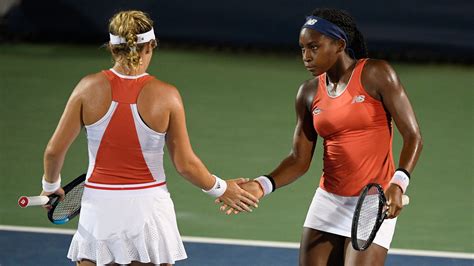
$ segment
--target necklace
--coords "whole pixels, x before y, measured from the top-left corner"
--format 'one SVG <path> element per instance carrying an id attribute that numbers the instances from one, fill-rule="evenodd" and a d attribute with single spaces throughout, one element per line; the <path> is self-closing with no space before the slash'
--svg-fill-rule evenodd
<path id="1" fill-rule="evenodd" d="M 348 83 L 343 83 L 339 86 L 338 87 L 340 80 L 337 82 L 331 82 L 327 74 L 326 75 L 326 87 L 327 93 L 329 96 L 334 98 L 339 96 L 346 90 L 347 86 L 350 82 L 352 78 L 352 74 L 354 73 L 355 67 L 355 65 L 351 72 L 349 79 L 347 82 Z"/>
<path id="2" fill-rule="evenodd" d="M 326 76 L 327 81 L 326 84 L 327 92 L 330 97 L 337 97 L 341 95 L 345 90 L 347 86 L 347 83 L 340 86 L 337 85 L 340 83 L 336 82 L 334 83 L 330 81 L 328 77 Z"/>

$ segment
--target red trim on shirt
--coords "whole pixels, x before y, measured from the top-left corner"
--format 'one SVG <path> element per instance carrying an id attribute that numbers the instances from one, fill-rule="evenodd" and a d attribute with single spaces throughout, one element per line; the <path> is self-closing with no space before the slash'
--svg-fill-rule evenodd
<path id="1" fill-rule="evenodd" d="M 101 187 L 88 184 L 83 185 L 88 188 L 98 189 L 105 190 L 133 190 L 150 188 L 155 187 L 161 186 L 166 184 L 166 182 L 162 182 L 156 184 L 144 186 L 134 187 Z"/>

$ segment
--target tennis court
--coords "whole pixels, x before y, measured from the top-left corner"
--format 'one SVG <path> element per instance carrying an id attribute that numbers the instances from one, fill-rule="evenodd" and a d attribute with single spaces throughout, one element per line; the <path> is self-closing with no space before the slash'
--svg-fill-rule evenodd
<path id="1" fill-rule="evenodd" d="M 180 88 L 186 108 L 189 133 L 195 151 L 213 172 L 225 178 L 254 177 L 272 170 L 289 151 L 295 122 L 293 106 L 296 91 L 301 82 L 310 77 L 303 67 L 300 57 L 274 54 L 218 53 L 208 50 L 192 50 L 168 49 L 158 50 L 149 69 L 150 73 Z M 474 240 L 473 163 L 473 106 L 474 66 L 394 64 L 415 108 L 425 142 L 424 149 L 408 191 L 411 201 L 400 217 L 392 246 L 396 249 L 425 250 L 467 253 L 470 260 L 459 262 L 448 259 L 440 264 L 417 257 L 406 265 L 473 265 Z M 0 109 L 3 116 L 0 122 L 0 166 L 3 182 L 0 195 L 0 225 L 26 226 L 71 229 L 77 226 L 77 219 L 63 226 L 54 226 L 49 223 L 43 209 L 18 209 L 16 202 L 19 196 L 39 194 L 42 169 L 42 155 L 45 146 L 56 125 L 69 94 L 82 76 L 111 66 L 111 60 L 106 51 L 95 46 L 42 45 L 2 45 L 0 51 Z M 165 163 L 169 189 L 173 199 L 182 236 L 285 242 L 295 243 L 299 241 L 303 220 L 318 182 L 321 169 L 322 147 L 319 141 L 310 171 L 293 184 L 278 191 L 262 201 L 259 208 L 251 214 L 228 216 L 220 214 L 210 198 L 187 182 L 177 174 L 168 158 Z M 25 236 L 1 230 L 0 265 L 16 265 L 8 260 L 19 239 L 30 238 L 32 243 L 38 243 L 43 237 L 62 244 L 53 254 L 58 261 L 65 258 L 65 247 L 71 236 L 62 234 L 62 240 L 53 239 L 58 235 Z M 62 172 L 64 183 L 86 170 L 88 156 L 83 133 L 70 150 Z M 194 247 L 195 243 L 187 242 L 189 259 L 181 265 L 203 265 L 199 254 L 225 248 L 230 256 L 237 258 L 256 248 L 243 245 L 243 250 L 230 245 L 199 244 L 204 246 Z M 296 258 L 296 248 L 273 251 L 268 257 L 287 254 L 288 258 Z M 400 139 L 397 133 L 394 145 L 394 153 L 396 161 L 400 148 Z M 390 256 L 388 265 L 400 265 L 396 256 Z M 280 265 L 295 265 L 282 259 Z"/>
<path id="2" fill-rule="evenodd" d="M 176 263 L 176 265 L 187 265 L 191 266 L 206 265 L 212 266 L 225 265 L 272 265 L 277 266 L 296 265 L 298 257 L 298 243 L 261 241 L 253 241 L 226 239 L 194 237 L 184 237 L 185 244 L 189 259 Z M 24 227 L 0 226 L 0 244 L 5 247 L 0 253 L 2 260 L 0 265 L 14 265 L 18 263 L 22 265 L 75 265 L 63 256 L 67 251 L 74 230 L 66 230 Z M 434 266 L 449 265 L 468 266 L 473 264 L 472 254 L 464 253 L 418 251 L 394 249 L 390 253 L 386 261 L 386 266 L 405 265 L 425 265 Z M 40 249 L 36 248 L 37 243 L 43 243 L 44 248 Z M 9 244 L 9 239 L 17 239 L 13 244 Z M 17 250 L 24 251 L 18 254 Z"/>

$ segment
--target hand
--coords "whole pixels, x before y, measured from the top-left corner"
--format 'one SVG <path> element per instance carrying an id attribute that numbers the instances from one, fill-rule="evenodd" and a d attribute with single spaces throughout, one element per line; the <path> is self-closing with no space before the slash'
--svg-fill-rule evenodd
<path id="1" fill-rule="evenodd" d="M 257 198 L 257 199 L 261 199 L 264 195 L 264 192 L 260 184 L 256 181 L 253 180 L 242 184 L 240 184 L 240 186 L 241 188 L 247 191 Z"/>
<path id="2" fill-rule="evenodd" d="M 397 217 L 400 213 L 403 208 L 402 200 L 402 196 L 403 194 L 402 190 L 398 185 L 394 184 L 390 184 L 388 188 L 385 192 L 385 195 L 387 199 L 387 204 L 388 208 L 387 219 L 391 219 Z"/>
<path id="3" fill-rule="evenodd" d="M 215 201 L 225 202 L 224 203 L 225 206 L 229 206 L 233 209 L 237 210 L 240 212 L 244 211 L 247 212 L 252 212 L 252 209 L 248 206 L 258 207 L 257 203 L 259 202 L 258 198 L 254 196 L 250 193 L 241 188 L 242 187 L 238 186 L 249 181 L 245 178 L 237 178 L 239 179 L 226 180 L 227 184 L 227 188 L 224 194 Z"/>
<path id="4" fill-rule="evenodd" d="M 48 196 L 54 194 L 58 195 L 59 197 L 59 201 L 63 201 L 65 196 L 65 194 L 64 190 L 60 187 L 59 189 L 53 192 L 48 192 L 42 191 L 40 194 L 40 196 Z M 51 205 L 46 204 L 46 205 L 41 206 L 47 210 L 51 209 Z"/>
<path id="5" fill-rule="evenodd" d="M 264 196 L 264 192 L 262 188 L 258 182 L 253 180 L 248 182 L 242 183 L 240 183 L 239 186 L 250 193 L 258 199 L 262 198 Z M 236 210 L 233 208 L 224 203 L 220 208 L 220 210 L 224 212 L 228 215 L 232 213 L 237 214 L 241 211 Z M 216 200 L 216 204 L 222 202 L 220 198 Z"/>

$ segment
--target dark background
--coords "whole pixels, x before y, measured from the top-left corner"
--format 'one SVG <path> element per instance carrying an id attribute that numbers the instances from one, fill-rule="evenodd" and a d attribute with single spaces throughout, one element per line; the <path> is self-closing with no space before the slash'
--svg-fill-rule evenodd
<path id="1" fill-rule="evenodd" d="M 178 87 L 186 107 L 187 125 L 194 150 L 210 170 L 225 179 L 243 176 L 252 178 L 273 170 L 290 151 L 295 123 L 294 100 L 301 82 L 313 77 L 304 68 L 297 41 L 299 30 L 305 18 L 315 7 L 328 6 L 343 7 L 353 14 L 367 38 L 372 57 L 388 59 L 400 78 L 413 105 L 424 138 L 424 147 L 408 190 L 411 201 L 397 223 L 397 229 L 392 248 L 469 252 L 461 256 L 471 258 L 474 251 L 474 166 L 474 117 L 473 10 L 473 3 L 465 1 L 414 1 L 410 2 L 364 1 L 303 1 L 225 1 L 118 1 L 0 0 L 0 124 L 0 264 L 4 265 L 3 257 L 26 241 L 3 232 L 1 225 L 29 226 L 76 229 L 78 219 L 60 227 L 50 224 L 41 208 L 21 209 L 16 205 L 20 195 L 34 195 L 40 191 L 44 149 L 56 126 L 72 89 L 84 75 L 110 68 L 113 64 L 110 54 L 100 46 L 108 41 L 107 26 L 109 17 L 117 11 L 127 9 L 140 9 L 148 11 L 156 22 L 156 30 L 163 46 L 154 54 L 149 69 L 151 74 Z M 321 173 L 323 150 L 321 138 L 315 149 L 311 169 L 293 184 L 278 190 L 260 203 L 259 209 L 249 215 L 223 216 L 209 197 L 180 177 L 167 154 L 164 164 L 181 234 L 185 236 L 255 240 L 299 242 L 303 223 Z M 62 172 L 64 183 L 86 170 L 87 164 L 86 134 L 81 134 L 69 150 Z M 394 160 L 398 160 L 403 138 L 394 130 Z M 432 261 L 420 260 L 415 263 L 394 262 L 394 265 L 437 265 Z M 190 264 L 201 265 L 190 249 Z M 66 256 L 63 250 L 62 255 L 52 258 L 57 261 Z M 17 252 L 25 259 L 29 252 Z M 451 261 L 440 265 L 460 265 Z M 454 65 L 453 61 L 471 65 Z M 18 261 L 13 265 L 27 265 Z"/>
<path id="2" fill-rule="evenodd" d="M 121 0 L 103 0 L 99 1 L 85 0 L 52 0 L 48 1 L 20 0 L 3 0 L 3 14 L 0 24 L 0 41 L 88 43 L 107 42 L 107 24 L 109 18 L 118 10 L 137 9 L 148 12 L 156 23 L 155 30 L 164 45 L 191 47 L 212 47 L 222 49 L 238 49 L 255 50 L 259 52 L 272 51 L 298 53 L 298 32 L 306 17 L 315 7 L 333 7 L 345 9 L 351 13 L 367 40 L 371 57 L 385 58 L 398 61 L 453 62 L 473 64 L 474 60 L 474 0 L 443 1 L 439 0 L 395 1 L 377 1 L 373 0 L 357 1 L 334 0 L 330 1 L 306 1 L 261 0 L 257 1 L 233 0 L 222 1 L 212 0 L 201 1 Z"/>

